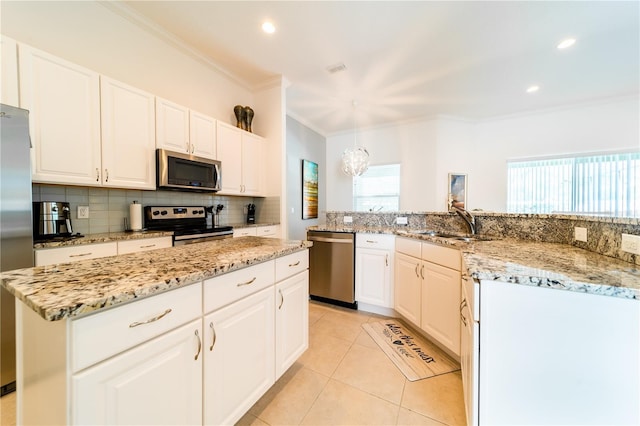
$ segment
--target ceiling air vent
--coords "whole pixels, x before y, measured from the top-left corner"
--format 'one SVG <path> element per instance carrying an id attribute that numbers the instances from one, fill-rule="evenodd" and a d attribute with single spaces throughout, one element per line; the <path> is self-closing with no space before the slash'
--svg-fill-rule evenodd
<path id="1" fill-rule="evenodd" d="M 340 72 L 345 71 L 347 67 L 346 66 L 344 63 L 340 62 L 329 66 L 325 69 L 331 74 L 334 74 Z"/>

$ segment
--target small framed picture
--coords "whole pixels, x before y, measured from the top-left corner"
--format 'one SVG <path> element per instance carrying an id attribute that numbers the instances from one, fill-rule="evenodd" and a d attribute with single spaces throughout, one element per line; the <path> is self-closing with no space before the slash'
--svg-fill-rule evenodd
<path id="1" fill-rule="evenodd" d="M 452 173 L 448 173 L 448 194 L 447 209 L 454 212 L 454 208 L 459 208 L 466 209 L 467 191 L 467 174 Z"/>
<path id="2" fill-rule="evenodd" d="M 318 164 L 308 160 L 302 160 L 302 203 L 303 201 L 302 210 L 302 219 L 313 219 L 318 218 Z"/>

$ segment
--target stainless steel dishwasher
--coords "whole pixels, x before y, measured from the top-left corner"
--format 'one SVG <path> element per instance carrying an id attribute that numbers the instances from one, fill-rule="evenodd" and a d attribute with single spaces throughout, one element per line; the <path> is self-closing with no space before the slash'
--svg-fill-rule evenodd
<path id="1" fill-rule="evenodd" d="M 314 243 L 310 250 L 309 269 L 310 276 L 309 287 L 310 297 L 313 299 L 356 309 L 357 305 L 355 298 L 355 269 L 354 265 L 355 253 L 355 233 L 347 232 L 307 231 L 307 239 Z"/>

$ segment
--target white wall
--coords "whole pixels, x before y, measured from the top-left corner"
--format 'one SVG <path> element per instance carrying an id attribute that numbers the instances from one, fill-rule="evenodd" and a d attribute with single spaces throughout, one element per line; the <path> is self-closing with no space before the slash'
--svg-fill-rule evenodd
<path id="1" fill-rule="evenodd" d="M 619 150 L 640 149 L 640 114 L 638 97 L 624 97 L 601 102 L 508 117 L 476 123 L 458 119 L 445 117 L 368 130 L 358 131 L 358 142 L 369 150 L 372 164 L 385 164 L 400 161 L 402 170 L 401 191 L 401 211 L 446 211 L 447 181 L 449 172 L 468 174 L 468 208 L 501 211 L 506 210 L 506 163 L 508 159 Z M 353 134 L 343 134 L 327 138 L 328 197 L 327 210 L 352 210 L 352 182 L 339 169 L 341 155 L 344 148 L 353 144 Z"/>
<path id="2" fill-rule="evenodd" d="M 136 87 L 235 125 L 233 106 L 237 104 L 252 105 L 253 95 L 246 87 L 231 80 L 210 66 L 138 27 L 128 20 L 96 2 L 88 1 L 46 1 L 42 2 L 1 2 L 1 30 L 3 34 L 22 42 Z M 257 110 L 255 133 L 261 133 L 260 115 L 261 111 Z"/>
<path id="3" fill-rule="evenodd" d="M 470 171 L 475 176 L 470 182 L 474 191 L 472 208 L 482 208 L 487 210 L 506 211 L 506 160 L 511 159 L 577 153 L 587 153 L 620 150 L 640 149 L 640 120 L 639 99 L 636 97 L 619 99 L 601 103 L 490 121 L 478 124 L 475 132 L 474 143 L 477 147 L 474 164 Z"/>

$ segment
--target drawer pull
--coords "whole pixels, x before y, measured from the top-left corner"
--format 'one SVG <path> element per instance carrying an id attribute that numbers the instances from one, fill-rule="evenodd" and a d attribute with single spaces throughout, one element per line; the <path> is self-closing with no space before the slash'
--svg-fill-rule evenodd
<path id="1" fill-rule="evenodd" d="M 89 253 L 85 253 L 69 255 L 69 257 L 82 257 L 87 256 L 92 254 L 92 252 L 87 252 Z"/>
<path id="2" fill-rule="evenodd" d="M 98 168 L 96 168 L 96 182 L 98 182 L 100 178 L 100 172 Z"/>
<path id="3" fill-rule="evenodd" d="M 195 333 L 196 338 L 197 336 L 198 342 L 198 347 L 197 352 L 194 359 L 197 360 L 201 352 L 202 346 L 202 345 L 198 330 L 196 328 Z"/>
<path id="4" fill-rule="evenodd" d="M 161 314 L 157 316 L 141 322 L 134 322 L 129 325 L 130 329 L 131 328 L 146 324 L 159 320 L 171 312 L 173 311 L 170 308 L 166 310 Z"/>
<path id="5" fill-rule="evenodd" d="M 254 278 L 246 282 L 242 283 L 238 283 L 237 286 L 238 287 L 252 284 L 253 283 L 256 281 L 257 277 L 254 277 Z"/>
<path id="6" fill-rule="evenodd" d="M 140 246 L 141 249 L 145 248 L 149 248 L 154 247 L 157 245 L 155 244 L 152 244 L 148 245 Z"/>
<path id="7" fill-rule="evenodd" d="M 212 321 L 210 324 L 210 327 L 212 331 L 212 342 L 210 347 L 210 351 L 212 351 L 216 341 L 216 334 L 215 329 Z"/>
<path id="8" fill-rule="evenodd" d="M 279 289 L 279 292 L 281 297 L 281 301 L 278 307 L 279 311 L 280 310 L 284 302 L 284 297 L 281 289 Z"/>
<path id="9" fill-rule="evenodd" d="M 289 267 L 294 267 L 299 265 L 300 263 L 299 259 L 298 261 L 292 264 L 289 264 Z"/>
<path id="10" fill-rule="evenodd" d="M 366 240 L 367 243 L 370 243 L 375 244 L 379 242 L 372 240 L 371 240 Z"/>
<path id="11" fill-rule="evenodd" d="M 389 266 L 389 262 L 388 261 L 389 256 L 387 253 L 385 256 L 385 266 Z"/>

